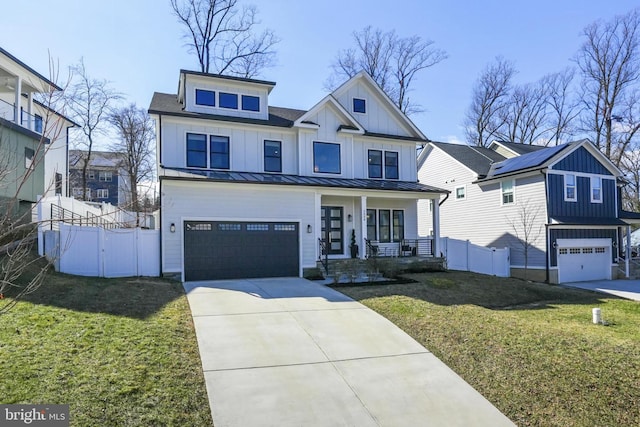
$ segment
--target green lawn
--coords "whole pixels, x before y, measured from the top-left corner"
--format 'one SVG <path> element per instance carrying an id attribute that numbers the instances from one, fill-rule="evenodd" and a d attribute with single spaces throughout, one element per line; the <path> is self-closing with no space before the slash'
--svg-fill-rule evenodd
<path id="1" fill-rule="evenodd" d="M 408 275 L 420 283 L 399 285 L 350 287 L 338 289 L 385 316 L 420 342 L 474 387 L 519 426 L 640 426 L 640 303 L 584 291 L 460 272 L 444 272 Z M 591 324 L 593 307 L 600 307 L 607 326 Z"/>
<path id="2" fill-rule="evenodd" d="M 180 284 L 159 279 L 105 279 L 85 278 L 51 273 L 39 290 L 22 300 L 7 314 L 0 316 L 0 355 L 2 370 L 0 385 L 0 403 L 70 404 L 71 426 L 206 426 L 212 423 L 194 330 L 186 297 Z"/>

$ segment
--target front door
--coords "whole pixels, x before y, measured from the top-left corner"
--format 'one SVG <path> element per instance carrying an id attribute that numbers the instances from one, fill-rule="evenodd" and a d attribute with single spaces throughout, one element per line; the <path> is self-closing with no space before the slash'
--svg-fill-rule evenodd
<path id="1" fill-rule="evenodd" d="M 344 254 L 343 237 L 343 207 L 322 206 L 321 209 L 322 238 L 328 248 L 328 255 Z"/>

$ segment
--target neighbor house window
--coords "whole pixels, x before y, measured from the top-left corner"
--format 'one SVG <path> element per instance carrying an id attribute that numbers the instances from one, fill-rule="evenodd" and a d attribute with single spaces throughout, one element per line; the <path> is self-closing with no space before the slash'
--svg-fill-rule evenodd
<path id="1" fill-rule="evenodd" d="M 368 150 L 368 174 L 369 178 L 382 178 L 382 151 L 378 150 Z"/>
<path id="2" fill-rule="evenodd" d="M 466 188 L 465 186 L 455 187 L 455 196 L 456 200 L 462 200 L 466 199 Z"/>
<path id="3" fill-rule="evenodd" d="M 187 133 L 187 167 L 192 167 L 207 168 L 207 135 L 201 134 Z"/>
<path id="4" fill-rule="evenodd" d="M 62 183 L 63 185 L 62 178 L 62 174 L 60 173 L 55 173 L 55 194 L 57 195 L 61 195 L 62 193 Z"/>
<path id="5" fill-rule="evenodd" d="M 398 152 L 385 151 L 385 179 L 399 179 L 398 162 Z"/>
<path id="6" fill-rule="evenodd" d="M 354 98 L 353 101 L 353 112 L 360 113 L 366 113 L 366 99 Z"/>
<path id="7" fill-rule="evenodd" d="M 379 242 L 391 242 L 391 210 L 379 210 Z"/>
<path id="8" fill-rule="evenodd" d="M 88 179 L 95 179 L 95 175 L 94 171 L 91 171 L 91 169 L 88 173 Z"/>
<path id="9" fill-rule="evenodd" d="M 213 136 L 213 134 L 210 138 L 210 168 L 226 169 L 230 169 L 229 150 L 229 137 L 221 136 Z"/>
<path id="10" fill-rule="evenodd" d="M 400 210 L 393 210 L 393 242 L 399 242 L 404 239 L 404 211 Z"/>
<path id="11" fill-rule="evenodd" d="M 112 172 L 110 171 L 100 171 L 99 174 L 99 181 L 104 182 L 111 182 L 112 180 Z"/>
<path id="12" fill-rule="evenodd" d="M 30 170 L 33 166 L 34 159 L 35 155 L 35 151 L 31 148 L 25 147 L 24 153 L 25 159 L 25 168 Z"/>
<path id="13" fill-rule="evenodd" d="M 221 108 L 234 109 L 238 109 L 238 95 L 224 92 L 219 92 L 219 105 Z"/>
<path id="14" fill-rule="evenodd" d="M 281 141 L 264 140 L 264 170 L 267 172 L 282 172 L 282 164 Z"/>
<path id="15" fill-rule="evenodd" d="M 334 143 L 314 142 L 314 172 L 319 173 L 324 173 L 341 174 L 340 145 Z"/>
<path id="16" fill-rule="evenodd" d="M 590 178 L 591 188 L 591 202 L 596 203 L 601 203 L 602 201 L 602 179 L 599 177 L 592 177 Z"/>
<path id="17" fill-rule="evenodd" d="M 96 192 L 96 198 L 99 199 L 105 199 L 109 198 L 109 190 L 107 189 L 97 189 Z"/>
<path id="18" fill-rule="evenodd" d="M 43 131 L 43 119 L 41 115 L 36 114 L 34 120 L 34 130 L 39 133 L 42 133 Z"/>
<path id="19" fill-rule="evenodd" d="M 565 201 L 577 201 L 576 186 L 576 176 L 572 174 L 565 174 L 564 177 L 564 197 Z"/>
<path id="20" fill-rule="evenodd" d="M 367 239 L 372 240 L 377 240 L 377 226 L 376 209 L 367 209 L 366 213 L 367 215 Z"/>
<path id="21" fill-rule="evenodd" d="M 246 95 L 242 95 L 242 110 L 259 112 L 260 110 L 260 101 L 259 97 Z"/>
<path id="22" fill-rule="evenodd" d="M 210 106 L 215 106 L 215 93 L 214 91 L 199 89 L 195 89 L 195 102 L 197 105 Z"/>
<path id="23" fill-rule="evenodd" d="M 503 181 L 501 184 L 502 202 L 503 206 L 505 204 L 510 204 L 514 203 L 514 183 L 513 179 L 508 181 Z"/>

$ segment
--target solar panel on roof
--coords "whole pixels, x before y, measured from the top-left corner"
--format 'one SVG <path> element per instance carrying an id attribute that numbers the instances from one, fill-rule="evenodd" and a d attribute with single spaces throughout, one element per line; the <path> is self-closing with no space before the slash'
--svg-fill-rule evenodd
<path id="1" fill-rule="evenodd" d="M 565 144 L 551 147 L 542 150 L 536 151 L 516 157 L 508 159 L 493 165 L 489 174 L 489 176 L 498 176 L 507 173 L 539 166 L 570 145 L 571 144 Z"/>

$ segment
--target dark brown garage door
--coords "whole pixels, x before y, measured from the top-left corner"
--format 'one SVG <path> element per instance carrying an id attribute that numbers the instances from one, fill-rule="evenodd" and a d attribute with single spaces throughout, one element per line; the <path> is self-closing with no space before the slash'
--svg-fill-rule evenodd
<path id="1" fill-rule="evenodd" d="M 299 276 L 299 236 L 297 223 L 277 222 L 229 222 L 207 221 L 186 221 L 184 225 L 184 264 L 186 281 L 265 277 Z"/>

